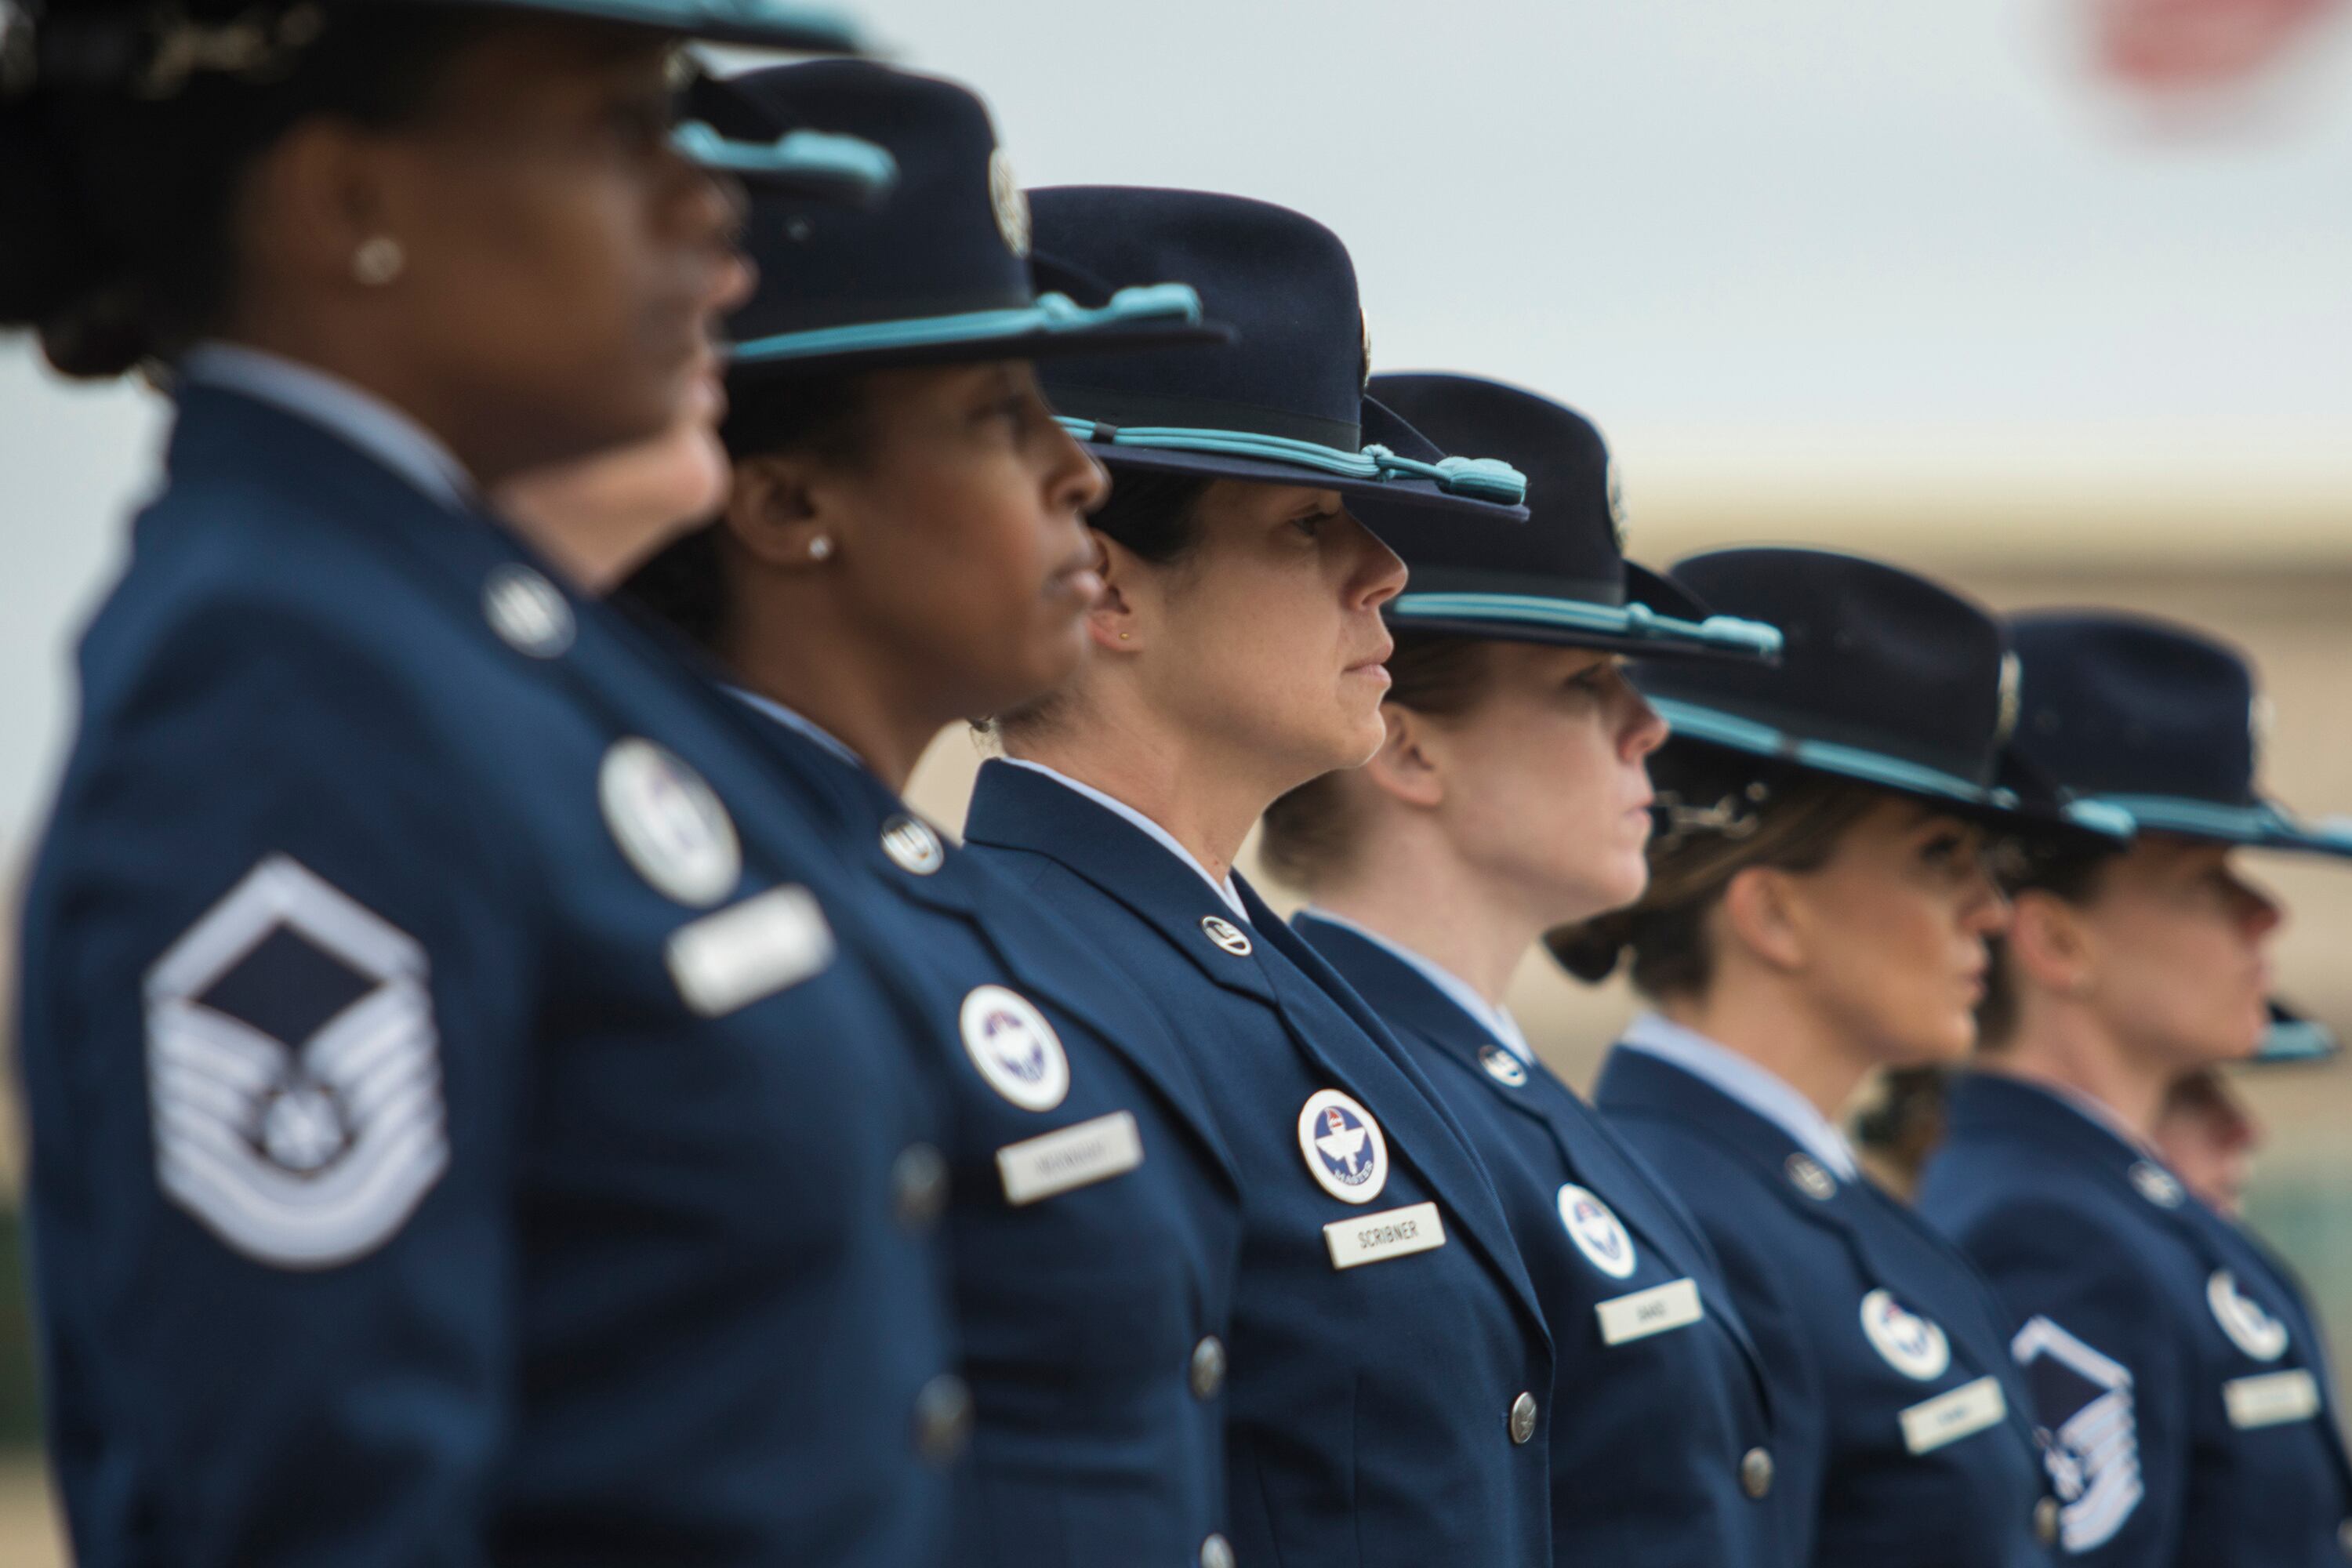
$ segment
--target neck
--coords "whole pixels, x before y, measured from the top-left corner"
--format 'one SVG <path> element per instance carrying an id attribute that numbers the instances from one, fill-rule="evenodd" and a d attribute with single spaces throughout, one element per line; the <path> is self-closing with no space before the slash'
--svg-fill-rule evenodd
<path id="1" fill-rule="evenodd" d="M 1794 1088 L 1827 1119 L 1835 1123 L 1874 1062 L 1863 1042 L 1847 1039 L 1798 989 L 1778 975 L 1727 973 L 1717 976 L 1704 997 L 1670 998 L 1659 1005 L 1665 1017 L 1751 1059 Z"/>
<path id="2" fill-rule="evenodd" d="M 1071 703 L 1034 732 L 1024 731 L 1005 737 L 1007 755 L 1043 764 L 1114 797 L 1153 821 L 1186 849 L 1214 879 L 1229 875 L 1244 838 L 1268 805 L 1300 780 L 1269 781 L 1251 769 L 1251 759 L 1235 757 L 1183 734 L 1139 706 Z"/>
<path id="3" fill-rule="evenodd" d="M 1417 820 L 1381 823 L 1362 837 L 1380 847 L 1378 855 L 1365 858 L 1330 883 L 1312 889 L 1314 903 L 1411 950 L 1458 976 L 1489 1004 L 1499 1007 L 1520 960 L 1546 929 L 1594 913 L 1590 910 L 1552 918 L 1496 889 L 1463 862 L 1428 826 Z"/>
<path id="4" fill-rule="evenodd" d="M 828 613 L 834 596 L 816 585 L 794 584 L 769 596 L 769 612 L 756 617 L 738 616 L 739 627 L 716 651 L 751 690 L 789 708 L 842 742 L 895 793 L 901 793 L 926 747 L 957 715 L 940 710 L 938 681 L 908 681 L 887 654 L 865 649 L 856 633 Z"/>
<path id="5" fill-rule="evenodd" d="M 2106 1108 L 2144 1142 L 2151 1141 L 2174 1074 L 2170 1067 L 2137 1058 L 2085 1006 L 2069 999 L 2037 995 L 2026 999 L 2015 1038 L 1997 1051 L 1979 1057 L 1976 1065 L 1982 1069 L 2095 1100 Z"/>

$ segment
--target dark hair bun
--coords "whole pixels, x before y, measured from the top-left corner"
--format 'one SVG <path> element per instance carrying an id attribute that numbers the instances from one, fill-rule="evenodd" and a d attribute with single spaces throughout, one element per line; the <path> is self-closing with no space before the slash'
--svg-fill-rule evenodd
<path id="1" fill-rule="evenodd" d="M 1581 923 L 1558 928 L 1545 934 L 1544 945 L 1562 969 L 1583 984 L 1597 985 L 1606 981 L 1617 969 L 1631 942 L 1632 911 L 1620 910 Z"/>

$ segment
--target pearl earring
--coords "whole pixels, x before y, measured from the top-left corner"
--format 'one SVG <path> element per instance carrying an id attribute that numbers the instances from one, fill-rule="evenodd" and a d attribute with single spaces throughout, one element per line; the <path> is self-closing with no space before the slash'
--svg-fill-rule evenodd
<path id="1" fill-rule="evenodd" d="M 808 556 L 813 561 L 822 562 L 829 558 L 834 551 L 834 542 L 828 534 L 820 533 L 811 539 L 808 548 Z"/>
<path id="2" fill-rule="evenodd" d="M 389 284 L 400 276 L 405 266 L 404 250 L 397 240 L 388 236 L 378 236 L 362 242 L 354 252 L 352 263 L 352 275 L 357 281 L 368 287 L 381 287 Z"/>

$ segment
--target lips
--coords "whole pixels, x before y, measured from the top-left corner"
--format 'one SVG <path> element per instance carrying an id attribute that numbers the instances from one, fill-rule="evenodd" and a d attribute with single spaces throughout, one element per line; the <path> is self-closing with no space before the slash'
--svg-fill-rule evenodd
<path id="1" fill-rule="evenodd" d="M 1345 673 L 1360 673 L 1383 665 L 1394 651 L 1393 638 L 1384 637 L 1379 649 L 1370 656 L 1344 667 Z"/>

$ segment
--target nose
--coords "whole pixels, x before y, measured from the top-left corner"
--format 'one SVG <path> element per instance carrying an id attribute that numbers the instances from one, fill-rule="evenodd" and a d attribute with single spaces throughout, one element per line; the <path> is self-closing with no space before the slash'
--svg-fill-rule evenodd
<path id="1" fill-rule="evenodd" d="M 1392 600 L 1403 590 L 1408 579 L 1408 569 L 1394 551 L 1349 515 L 1347 525 L 1354 530 L 1360 548 L 1349 576 L 1349 607 L 1376 608 Z"/>
<path id="2" fill-rule="evenodd" d="M 1614 679 L 1630 705 L 1620 753 L 1629 762 L 1640 761 L 1657 750 L 1669 736 L 1669 726 L 1620 669 Z"/>
<path id="3" fill-rule="evenodd" d="M 1988 939 L 2003 935 L 2011 924 L 2012 906 L 1989 864 L 1979 858 L 1969 892 L 1969 901 L 1963 917 L 1964 928 L 1969 934 Z"/>
<path id="4" fill-rule="evenodd" d="M 1055 511 L 1086 516 L 1100 509 L 1109 498 L 1113 481 L 1106 467 L 1076 437 L 1051 422 L 1050 415 L 1042 415 L 1058 441 L 1047 477 L 1049 502 Z"/>

